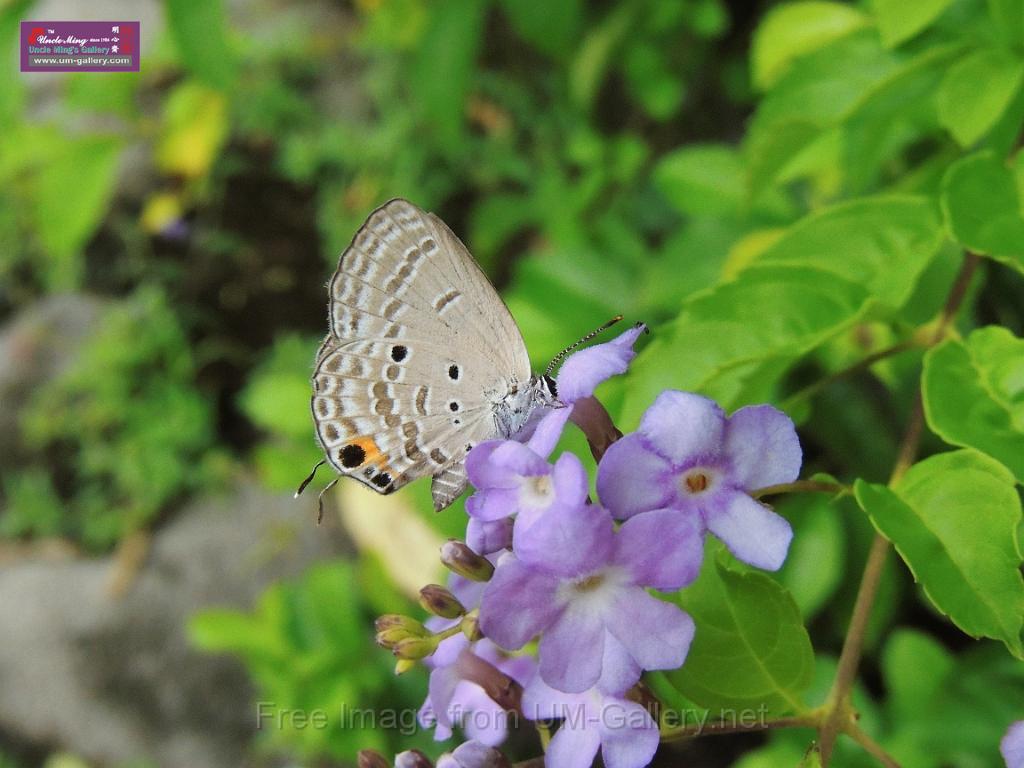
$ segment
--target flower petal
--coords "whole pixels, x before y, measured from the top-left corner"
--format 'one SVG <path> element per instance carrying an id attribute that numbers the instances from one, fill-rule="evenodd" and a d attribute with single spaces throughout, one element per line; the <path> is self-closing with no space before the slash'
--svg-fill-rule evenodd
<path id="1" fill-rule="evenodd" d="M 731 461 L 732 467 L 731 478 L 733 482 L 748 491 L 773 485 L 792 482 L 798 478 L 802 460 L 802 451 L 792 420 L 783 412 L 769 405 L 743 407 L 728 418 L 724 441 L 724 451 Z"/>
<path id="2" fill-rule="evenodd" d="M 1024 721 L 1019 721 L 1012 725 L 1002 740 L 1000 745 L 1002 755 L 1007 765 L 1007 768 L 1024 768 Z"/>
<path id="3" fill-rule="evenodd" d="M 636 354 L 633 348 L 636 339 L 647 329 L 640 323 L 609 342 L 588 347 L 569 356 L 560 368 L 557 377 L 558 398 L 566 403 L 572 403 L 581 398 L 592 394 L 599 384 L 614 375 L 624 373 Z"/>
<path id="4" fill-rule="evenodd" d="M 542 634 L 539 646 L 539 672 L 544 681 L 554 688 L 571 693 L 582 692 L 594 686 L 601 676 L 605 630 L 600 617 L 589 611 L 575 610 L 570 606 L 555 623 Z"/>
<path id="5" fill-rule="evenodd" d="M 578 725 L 568 718 L 553 736 L 545 754 L 545 765 L 557 768 L 591 768 L 601 744 L 599 729 L 595 726 Z"/>
<path id="6" fill-rule="evenodd" d="M 450 754 L 458 768 L 494 768 L 500 765 L 507 765 L 507 760 L 496 750 L 484 743 L 469 741 L 460 745 Z M 440 757 L 436 768 L 442 768 Z"/>
<path id="7" fill-rule="evenodd" d="M 503 743 L 507 736 L 508 731 L 509 717 L 506 711 L 487 696 L 483 689 L 475 684 L 463 682 L 456 696 L 460 710 L 448 713 L 452 717 L 458 716 L 459 722 L 468 738 L 480 742 L 481 746 L 495 747 Z M 463 693 L 462 686 L 467 686 L 467 692 Z M 467 766 L 473 763 L 462 763 Z M 458 757 L 458 750 L 454 756 Z"/>
<path id="8" fill-rule="evenodd" d="M 480 615 L 480 626 L 485 635 L 500 646 L 509 650 L 518 649 L 558 618 L 562 609 L 553 598 L 558 585 L 557 577 L 530 567 L 510 555 L 501 560 L 486 588 L 481 602 Z"/>
<path id="9" fill-rule="evenodd" d="M 604 620 L 608 630 L 622 643 L 642 668 L 647 670 L 676 669 L 684 663 L 694 632 L 694 623 L 690 616 L 675 605 L 659 600 L 638 587 L 622 590 L 615 602 L 614 609 L 605 615 Z"/>
<path id="10" fill-rule="evenodd" d="M 655 451 L 678 467 L 697 457 L 713 458 L 720 452 L 726 424 L 724 412 L 713 400 L 691 393 L 672 390 L 666 390 L 658 396 L 642 418 L 639 430 L 647 439 Z"/>
<path id="11" fill-rule="evenodd" d="M 658 727 L 648 712 L 640 705 L 627 700 L 606 699 L 604 704 L 605 712 L 601 719 L 601 733 L 602 755 L 606 768 L 643 768 L 651 762 L 659 746 L 660 738 Z"/>
<path id="12" fill-rule="evenodd" d="M 708 530 L 724 542 L 735 557 L 753 566 L 772 571 L 777 570 L 784 563 L 793 533 L 788 521 L 741 491 L 724 491 L 721 502 L 705 507 L 705 520 Z"/>
<path id="13" fill-rule="evenodd" d="M 562 577 L 571 577 L 591 572 L 607 564 L 613 552 L 614 544 L 613 522 L 607 511 L 598 505 L 584 505 L 564 508 L 558 505 L 533 520 L 522 516 L 516 519 L 513 536 L 513 550 L 521 561 Z"/>
<path id="14" fill-rule="evenodd" d="M 573 712 L 580 710 L 584 705 L 587 694 L 568 693 L 554 689 L 545 682 L 539 674 L 531 679 L 524 689 L 521 705 L 524 717 L 529 720 L 543 720 L 562 719 L 572 716 Z"/>
<path id="15" fill-rule="evenodd" d="M 623 519 L 636 514 L 665 507 L 676 494 L 670 483 L 674 481 L 669 463 L 651 450 L 640 434 L 631 434 L 613 443 L 601 459 L 597 477 L 597 491 L 603 505 L 607 507 L 616 518 Z"/>
<path id="16" fill-rule="evenodd" d="M 545 414 L 536 427 L 527 444 L 536 454 L 545 458 L 549 456 L 558 442 L 566 423 L 571 415 L 572 408 L 568 406 L 554 409 Z"/>
<path id="17" fill-rule="evenodd" d="M 466 512 L 470 517 L 481 521 L 492 522 L 508 517 L 516 513 L 518 504 L 518 491 L 504 488 L 490 488 L 477 491 L 466 500 Z"/>
<path id="18" fill-rule="evenodd" d="M 437 725 L 450 730 L 453 725 L 449 717 L 449 707 L 455 695 L 456 687 L 462 682 L 452 665 L 432 670 L 428 681 L 428 701 L 436 719 Z"/>
<path id="19" fill-rule="evenodd" d="M 579 458 L 573 453 L 567 452 L 562 454 L 554 464 L 551 477 L 556 497 L 560 503 L 569 506 L 582 505 L 586 500 L 589 492 L 588 475 Z"/>
<path id="20" fill-rule="evenodd" d="M 675 590 L 692 582 L 698 576 L 703 556 L 703 527 L 697 517 L 672 509 L 644 512 L 627 520 L 617 532 L 614 561 L 629 570 L 635 584 L 662 590 Z"/>
<path id="21" fill-rule="evenodd" d="M 619 696 L 631 688 L 640 678 L 642 671 L 639 665 L 628 651 L 611 633 L 606 631 L 604 641 L 604 652 L 602 662 L 602 669 L 598 687 L 603 693 Z"/>
<path id="22" fill-rule="evenodd" d="M 493 520 L 484 520 L 471 517 L 467 525 L 466 534 L 466 544 L 475 552 L 485 555 L 500 551 L 511 546 L 513 521 L 510 517 L 506 516 L 501 519 Z M 498 492 L 488 492 L 489 495 Z M 467 499 L 467 512 L 469 507 Z"/>
<path id="23" fill-rule="evenodd" d="M 510 488 L 515 487 L 516 481 L 515 477 L 507 477 L 506 473 L 491 466 L 491 457 L 495 450 L 506 441 L 500 440 L 489 440 L 478 444 L 467 454 L 465 465 L 469 480 L 473 487 L 478 489 L 503 487 Z"/>

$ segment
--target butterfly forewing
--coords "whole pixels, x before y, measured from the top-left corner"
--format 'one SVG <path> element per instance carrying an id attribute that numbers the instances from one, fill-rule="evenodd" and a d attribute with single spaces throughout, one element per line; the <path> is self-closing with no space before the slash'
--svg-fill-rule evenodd
<path id="1" fill-rule="evenodd" d="M 474 444 L 496 436 L 492 405 L 486 396 L 504 382 L 526 382 L 530 375 L 528 356 L 521 335 L 505 305 L 459 239 L 439 219 L 402 200 L 394 200 L 374 211 L 343 254 L 330 284 L 330 332 L 317 353 L 312 406 L 318 438 L 333 467 L 381 492 L 390 492 L 419 477 L 432 475 L 435 507 L 444 508 L 461 493 L 465 485 L 464 456 Z"/>

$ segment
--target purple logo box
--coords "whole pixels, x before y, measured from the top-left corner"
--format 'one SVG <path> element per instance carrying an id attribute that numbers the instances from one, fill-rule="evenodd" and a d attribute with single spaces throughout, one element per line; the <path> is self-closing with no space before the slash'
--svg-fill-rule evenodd
<path id="1" fill-rule="evenodd" d="M 140 23 L 136 21 L 22 21 L 20 27 L 21 72 L 140 72 Z"/>

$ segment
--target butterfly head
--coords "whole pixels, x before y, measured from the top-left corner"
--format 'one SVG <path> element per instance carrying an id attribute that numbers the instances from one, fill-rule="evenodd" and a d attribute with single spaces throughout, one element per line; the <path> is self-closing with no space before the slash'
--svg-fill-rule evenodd
<path id="1" fill-rule="evenodd" d="M 538 376 L 534 376 L 531 382 L 531 389 L 533 393 L 534 401 L 535 405 L 544 406 L 551 408 L 559 408 L 565 406 L 558 398 L 557 382 L 553 377 L 547 374 L 543 374 Z"/>

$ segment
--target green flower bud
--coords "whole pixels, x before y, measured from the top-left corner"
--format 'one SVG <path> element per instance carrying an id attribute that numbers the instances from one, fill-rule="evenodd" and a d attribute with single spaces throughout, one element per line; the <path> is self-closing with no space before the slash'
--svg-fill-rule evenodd
<path id="1" fill-rule="evenodd" d="M 465 613 L 465 609 L 458 599 L 447 589 L 437 584 L 431 584 L 421 588 L 419 601 L 421 606 L 427 611 L 437 616 L 449 619 L 457 618 Z"/>
<path id="2" fill-rule="evenodd" d="M 464 543 L 454 539 L 449 539 L 441 548 L 441 562 L 452 571 L 468 579 L 479 582 L 489 581 L 494 571 L 494 566 L 485 558 L 475 552 Z"/>

